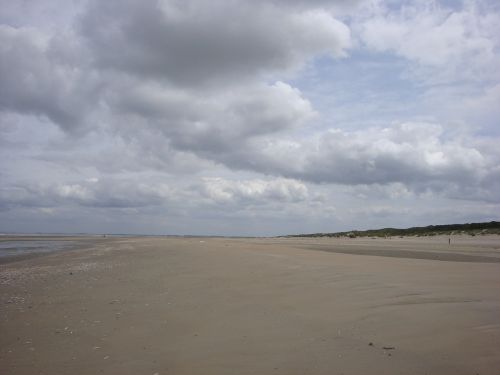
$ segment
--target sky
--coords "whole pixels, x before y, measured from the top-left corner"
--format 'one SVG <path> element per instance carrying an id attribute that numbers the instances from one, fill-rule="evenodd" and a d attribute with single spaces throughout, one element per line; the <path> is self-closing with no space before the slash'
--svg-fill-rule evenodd
<path id="1" fill-rule="evenodd" d="M 330 0 L 141 0 L 0 0 L 0 232 L 180 234 L 260 236 L 499 220 L 500 207 L 500 4 L 495 0 L 434 1 Z"/>

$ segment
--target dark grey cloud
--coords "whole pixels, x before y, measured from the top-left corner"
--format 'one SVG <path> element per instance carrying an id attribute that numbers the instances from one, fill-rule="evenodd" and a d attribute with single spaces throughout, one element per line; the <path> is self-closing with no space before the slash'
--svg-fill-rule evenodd
<path id="1" fill-rule="evenodd" d="M 96 66 L 125 72 L 143 77 L 162 80 L 182 86 L 199 86 L 209 83 L 226 84 L 282 72 L 299 67 L 307 60 L 317 54 L 328 53 L 339 57 L 350 44 L 349 28 L 319 7 L 303 11 L 296 11 L 292 8 L 277 7 L 273 3 L 236 1 L 140 1 L 97 1 L 93 2 L 82 18 L 80 28 L 92 52 Z"/>
<path id="2" fill-rule="evenodd" d="M 84 65 L 80 65 L 84 57 L 79 57 L 78 65 L 74 65 L 75 55 L 74 46 L 56 37 L 48 36 L 34 29 L 26 28 L 15 28 L 0 24 L 0 110 L 28 114 L 32 114 L 46 117 L 66 130 L 70 131 L 83 125 L 87 113 L 96 103 L 96 94 L 100 85 L 97 78 L 85 69 Z"/>

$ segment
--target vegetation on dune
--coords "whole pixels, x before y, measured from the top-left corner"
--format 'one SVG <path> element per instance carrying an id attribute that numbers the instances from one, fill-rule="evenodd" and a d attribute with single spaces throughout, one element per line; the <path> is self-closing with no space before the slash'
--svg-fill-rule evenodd
<path id="1" fill-rule="evenodd" d="M 490 222 L 458 224 L 436 225 L 431 225 L 423 227 L 414 227 L 402 229 L 396 228 L 387 228 L 367 230 L 356 230 L 344 232 L 328 233 L 319 233 L 307 234 L 289 235 L 284 237 L 347 237 L 351 238 L 362 237 L 384 237 L 401 236 L 430 236 L 441 235 L 464 234 L 473 236 L 477 235 L 494 234 L 500 234 L 500 222 L 496 221 L 492 221 Z"/>

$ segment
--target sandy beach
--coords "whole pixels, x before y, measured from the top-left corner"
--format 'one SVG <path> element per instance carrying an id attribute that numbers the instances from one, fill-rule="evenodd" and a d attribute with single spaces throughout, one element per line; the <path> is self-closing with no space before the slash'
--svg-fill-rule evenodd
<path id="1" fill-rule="evenodd" d="M 380 374 L 498 375 L 500 371 L 500 236 L 454 236 L 448 245 L 448 237 L 376 239 L 281 238 L 269 239 L 193 238 L 165 238 L 159 237 L 74 239 L 76 245 L 70 250 L 0 264 L 0 374 L 183 374 L 187 375 L 256 374 Z"/>

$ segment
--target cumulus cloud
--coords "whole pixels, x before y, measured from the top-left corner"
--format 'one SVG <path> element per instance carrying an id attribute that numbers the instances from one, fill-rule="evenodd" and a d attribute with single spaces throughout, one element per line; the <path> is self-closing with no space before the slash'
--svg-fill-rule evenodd
<path id="1" fill-rule="evenodd" d="M 202 155 L 218 153 L 223 150 L 232 149 L 254 137 L 297 128 L 314 118 L 315 113 L 308 100 L 302 97 L 300 91 L 283 82 L 278 82 L 271 85 L 254 85 L 216 93 L 210 97 L 176 90 L 167 90 L 152 84 L 145 84 L 116 97 L 115 109 L 121 113 L 116 124 L 123 131 L 134 131 L 145 127 L 164 136 L 171 146 L 180 150 L 191 151 Z"/>
<path id="2" fill-rule="evenodd" d="M 484 170 L 487 165 L 481 152 L 456 140 L 446 140 L 442 138 L 442 129 L 439 125 L 422 123 L 405 123 L 395 127 L 380 129 L 370 129 L 349 133 L 338 131 L 330 131 L 319 140 L 316 152 L 306 156 L 302 174 L 320 182 L 337 182 L 349 184 L 364 183 L 381 183 L 402 182 L 410 185 L 417 184 L 421 181 L 474 181 Z"/>
<path id="3" fill-rule="evenodd" d="M 217 204 L 224 203 L 239 203 L 262 204 L 268 201 L 289 202 L 299 202 L 308 199 L 308 189 L 304 184 L 298 181 L 286 179 L 266 180 L 255 179 L 253 180 L 241 180 L 235 181 L 219 178 L 205 178 L 201 190 L 203 194 Z"/>
<path id="4" fill-rule="evenodd" d="M 173 200 L 181 197 L 181 192 L 165 183 L 145 183 L 132 179 L 109 178 L 102 180 L 94 178 L 81 181 L 45 184 L 34 184 L 18 186 L 11 186 L 0 189 L 0 206 L 4 208 L 11 208 L 16 206 L 35 207 L 59 207 L 72 206 L 104 208 L 114 208 L 123 209 L 127 208 L 164 207 Z"/>
<path id="5" fill-rule="evenodd" d="M 160 127 L 181 143 L 188 142 L 192 134 L 215 135 L 224 124 L 231 123 L 223 131 L 232 130 L 239 136 L 270 132 L 300 123 L 312 111 L 309 104 L 294 87 L 271 77 L 276 74 L 284 76 L 318 55 L 344 56 L 350 45 L 349 28 L 322 8 L 298 9 L 263 3 L 253 4 L 230 1 L 205 2 L 192 0 L 188 2 L 164 1 L 147 1 L 139 3 L 130 1 L 89 2 L 73 29 L 52 30 L 1 25 L 0 38 L 2 42 L 0 70 L 1 74 L 0 109 L 46 117 L 67 131 L 90 130 L 96 127 L 102 128 L 113 122 L 123 122 L 122 113 L 137 113 L 150 125 L 156 126 L 155 120 L 162 118 Z M 211 83 L 215 84 L 201 91 L 200 87 Z"/>
<path id="6" fill-rule="evenodd" d="M 257 76 L 267 76 L 271 72 L 278 73 L 299 67 L 308 59 L 319 53 L 328 53 L 340 57 L 350 45 L 349 28 L 320 8 L 297 11 L 282 8 L 266 2 L 204 1 L 199 0 L 183 1 L 147 1 L 138 2 L 132 1 L 96 1 L 91 4 L 81 21 L 81 31 L 93 53 L 95 64 L 99 67 L 126 72 L 146 78 L 157 79 L 183 86 L 200 86 L 208 83 L 229 84 Z"/>
<path id="7" fill-rule="evenodd" d="M 1 206 L 5 208 L 14 207 L 19 205 L 31 207 L 45 207 L 70 205 L 96 207 L 116 207 L 120 208 L 135 207 L 141 207 L 159 204 L 169 196 L 169 190 L 167 186 L 161 185 L 152 186 L 144 184 L 137 184 L 130 181 L 105 181 L 92 180 L 88 181 L 70 183 L 40 184 L 7 187 L 0 190 L 0 196 Z"/>
<path id="8" fill-rule="evenodd" d="M 456 183 L 473 186 L 490 174 L 492 169 L 498 162 L 498 158 L 483 154 L 481 150 L 467 144 L 459 138 L 446 138 L 440 125 L 429 123 L 406 123 L 386 128 L 372 128 L 356 131 L 331 130 L 318 136 L 300 141 L 294 140 L 268 140 L 253 144 L 253 148 L 241 149 L 239 153 L 223 154 L 218 155 L 227 165 L 319 183 L 358 184 L 377 184 L 402 183 L 414 188 L 429 186 L 436 188 L 451 183 Z"/>
<path id="9" fill-rule="evenodd" d="M 261 179 L 233 180 L 219 177 L 215 177 L 198 179 L 184 186 L 177 184 L 151 180 L 146 183 L 130 178 L 89 178 L 85 180 L 63 183 L 41 184 L 34 184 L 18 186 L 8 186 L 0 188 L 0 206 L 3 210 L 18 206 L 27 207 L 35 207 L 74 206 L 123 209 L 155 207 L 161 209 L 172 206 L 183 206 L 190 209 L 222 205 L 234 207 L 244 207 L 248 205 L 262 205 L 304 202 L 310 198 L 307 187 L 301 182 L 282 178 L 265 180 Z"/>

